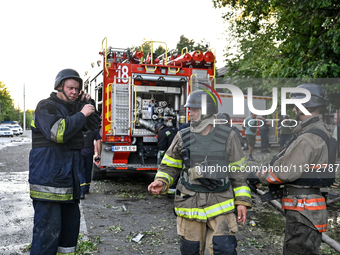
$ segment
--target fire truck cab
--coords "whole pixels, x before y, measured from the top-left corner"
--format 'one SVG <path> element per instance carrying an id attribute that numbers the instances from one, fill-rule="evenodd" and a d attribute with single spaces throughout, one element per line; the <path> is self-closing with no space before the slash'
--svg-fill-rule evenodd
<path id="1" fill-rule="evenodd" d="M 100 54 L 103 58 L 103 62 L 97 61 L 97 71 L 84 79 L 84 88 L 96 101 L 97 109 L 101 112 L 102 120 L 102 127 L 100 131 L 102 138 L 101 168 L 93 171 L 93 179 L 104 178 L 104 172 L 122 170 L 135 170 L 152 171 L 157 170 L 157 135 L 154 127 L 157 122 L 161 122 L 165 125 L 178 127 L 188 121 L 188 111 L 184 107 L 187 97 L 192 90 L 213 88 L 215 75 L 215 56 L 211 49 L 206 52 L 199 51 L 189 52 L 184 48 L 180 54 L 168 49 L 166 43 L 155 41 L 148 41 L 141 45 L 141 51 L 131 52 L 129 48 L 123 49 L 119 48 L 107 47 L 107 39 L 102 40 L 102 50 Z M 152 52 L 142 52 L 145 43 L 151 44 L 151 51 L 160 43 L 166 52 L 159 56 Z"/>

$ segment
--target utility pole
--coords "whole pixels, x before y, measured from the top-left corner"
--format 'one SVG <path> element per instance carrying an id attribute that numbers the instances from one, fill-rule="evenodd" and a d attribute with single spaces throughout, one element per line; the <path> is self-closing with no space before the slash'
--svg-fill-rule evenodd
<path id="1" fill-rule="evenodd" d="M 25 85 L 24 83 L 23 90 L 23 131 L 25 134 L 26 130 L 26 117 L 25 102 Z"/>

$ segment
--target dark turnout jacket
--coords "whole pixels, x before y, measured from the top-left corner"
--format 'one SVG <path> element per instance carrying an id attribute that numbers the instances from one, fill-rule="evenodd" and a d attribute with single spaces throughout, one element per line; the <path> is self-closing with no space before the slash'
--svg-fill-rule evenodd
<path id="1" fill-rule="evenodd" d="M 72 202 L 79 198 L 79 182 L 76 174 L 80 167 L 81 149 L 83 144 L 82 129 L 86 122 L 86 117 L 80 112 L 75 109 L 75 106 L 63 101 L 56 96 L 56 93 L 52 93 L 49 98 L 39 102 L 35 111 L 35 115 L 32 121 L 32 149 L 29 156 L 29 173 L 30 195 L 32 199 L 44 201 L 67 202 Z"/>

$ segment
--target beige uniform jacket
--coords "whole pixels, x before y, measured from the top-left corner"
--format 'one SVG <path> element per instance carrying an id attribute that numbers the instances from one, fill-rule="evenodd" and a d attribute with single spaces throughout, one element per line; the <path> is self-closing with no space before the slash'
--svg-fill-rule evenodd
<path id="1" fill-rule="evenodd" d="M 308 133 L 299 136 L 288 148 L 285 154 L 274 163 L 273 167 L 262 172 L 259 176 L 261 182 L 266 185 L 275 184 L 283 184 L 287 187 L 291 186 L 299 188 L 310 188 L 310 186 L 302 186 L 287 184 L 300 178 L 304 171 L 315 171 L 322 164 L 328 164 L 328 150 L 327 145 L 323 139 L 317 135 Z M 314 194 L 310 195 L 289 195 L 282 198 L 282 208 L 288 210 L 294 210 L 298 211 L 312 222 L 319 231 L 320 232 L 326 231 L 327 223 L 327 215 L 326 202 L 323 196 Z M 326 134 L 330 136 L 329 130 L 327 129 L 322 120 L 322 116 L 318 115 L 319 120 L 316 122 L 303 127 L 303 124 L 307 122 L 315 116 L 308 118 L 302 122 L 294 129 L 293 134 L 300 134 L 308 130 L 316 128 L 323 130 Z"/>
<path id="2" fill-rule="evenodd" d="M 218 193 L 205 193 L 197 192 L 187 189 L 179 180 L 177 187 L 181 195 L 176 194 L 175 199 L 175 210 L 177 215 L 191 220 L 202 221 L 206 221 L 219 215 L 229 213 L 235 211 L 235 205 L 244 205 L 250 208 L 251 206 L 251 199 L 250 190 L 247 184 L 246 179 L 247 175 L 245 171 L 241 171 L 241 167 L 245 167 L 245 158 L 237 134 L 233 131 L 231 131 L 226 144 L 226 149 L 230 166 L 234 166 L 234 171 L 229 172 L 229 179 L 231 183 L 229 190 Z M 182 170 L 184 166 L 181 151 L 184 147 L 181 132 L 178 132 L 164 157 L 156 175 L 155 180 L 161 181 L 165 184 L 162 193 L 166 193 L 168 189 L 180 174 L 185 178 L 189 178 L 186 173 Z M 200 183 L 196 181 L 198 185 Z"/>

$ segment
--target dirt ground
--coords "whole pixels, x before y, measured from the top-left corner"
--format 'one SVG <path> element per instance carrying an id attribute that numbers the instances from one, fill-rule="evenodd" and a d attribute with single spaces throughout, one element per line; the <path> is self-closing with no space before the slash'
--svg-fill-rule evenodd
<path id="1" fill-rule="evenodd" d="M 84 225 L 81 229 L 81 233 L 85 235 L 84 239 L 88 238 L 87 245 L 97 244 L 93 252 L 80 254 L 105 254 L 109 255 L 116 254 L 179 254 L 179 238 L 176 232 L 176 220 L 173 210 L 173 198 L 169 196 L 154 196 L 147 192 L 147 187 L 154 177 L 154 173 L 123 173 L 109 174 L 107 179 L 100 181 L 92 181 L 90 193 L 81 201 L 82 221 Z M 31 201 L 29 197 L 27 180 L 28 170 L 28 156 L 31 145 L 23 142 L 19 145 L 2 148 L 0 140 L 0 216 L 2 220 L 0 224 L 0 254 L 12 255 L 19 254 L 28 254 L 28 249 L 31 239 L 33 212 Z M 281 250 L 284 232 L 284 217 L 270 204 L 262 204 L 258 196 L 253 195 L 253 208 L 249 210 L 248 219 L 245 225 L 239 225 L 239 231 L 237 235 L 238 243 L 238 254 L 257 255 L 282 254 Z M 329 228 L 326 234 L 340 242 L 340 212 L 339 203 L 329 206 Z M 270 154 L 260 154 L 258 147 L 255 151 L 256 161 L 251 164 L 259 164 L 269 162 Z M 339 254 L 323 243 L 320 254 Z M 332 189 L 329 191 L 335 195 L 339 193 L 339 189 Z M 134 240 L 138 235 L 143 237 L 139 240 Z M 272 148 L 273 155 L 278 148 Z M 255 225 L 251 226 L 250 221 L 254 221 Z"/>

